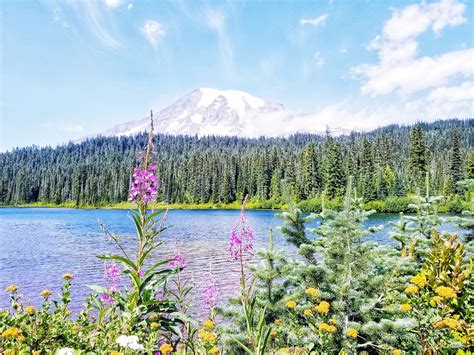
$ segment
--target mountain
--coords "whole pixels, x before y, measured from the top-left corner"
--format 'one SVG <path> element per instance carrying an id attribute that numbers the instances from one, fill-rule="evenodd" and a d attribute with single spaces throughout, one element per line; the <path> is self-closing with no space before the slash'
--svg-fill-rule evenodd
<path id="1" fill-rule="evenodd" d="M 252 135 L 253 131 L 250 123 L 265 115 L 276 113 L 286 114 L 283 105 L 278 103 L 268 102 L 245 92 L 234 90 L 221 90 L 210 88 L 199 88 L 189 93 L 171 105 L 154 114 L 155 131 L 175 135 L 197 135 L 201 136 L 208 135 L 228 135 L 247 136 Z M 148 117 L 128 122 L 114 127 L 101 133 L 102 136 L 111 136 L 132 135 L 144 131 L 149 128 L 150 120 Z"/>

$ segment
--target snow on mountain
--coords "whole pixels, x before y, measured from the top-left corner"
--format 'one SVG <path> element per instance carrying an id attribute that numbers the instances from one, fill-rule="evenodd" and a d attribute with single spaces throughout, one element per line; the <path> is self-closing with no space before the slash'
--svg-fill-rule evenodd
<path id="1" fill-rule="evenodd" d="M 220 90 L 209 88 L 200 88 L 189 93 L 171 105 L 154 114 L 155 130 L 157 132 L 175 135 L 181 134 L 192 135 L 196 134 L 200 136 L 213 134 L 218 135 L 229 135 L 246 136 L 253 135 L 251 131 L 252 122 L 262 116 L 285 111 L 281 104 L 269 102 L 241 91 L 233 90 Z M 149 117 L 118 125 L 100 134 L 104 136 L 132 135 L 148 129 L 149 125 Z"/>

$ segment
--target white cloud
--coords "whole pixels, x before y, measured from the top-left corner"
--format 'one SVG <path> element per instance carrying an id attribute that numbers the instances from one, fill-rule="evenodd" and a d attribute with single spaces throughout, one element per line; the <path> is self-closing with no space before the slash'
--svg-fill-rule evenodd
<path id="1" fill-rule="evenodd" d="M 116 8 L 120 6 L 122 2 L 122 0 L 103 0 L 103 1 L 107 7 L 112 8 Z"/>
<path id="2" fill-rule="evenodd" d="M 133 7 L 133 4 L 131 3 L 129 3 L 127 7 L 128 10 L 131 11 Z"/>
<path id="3" fill-rule="evenodd" d="M 155 48 L 156 48 L 160 40 L 162 39 L 166 36 L 166 32 L 163 27 L 159 22 L 152 20 L 146 20 L 144 24 L 141 28 L 142 33 L 150 44 Z"/>
<path id="4" fill-rule="evenodd" d="M 453 78 L 459 76 L 470 76 L 474 74 L 474 49 L 459 50 L 431 57 L 418 57 L 418 36 L 430 29 L 437 35 L 446 27 L 459 25 L 467 21 L 464 15 L 465 5 L 454 0 L 442 0 L 438 2 L 416 4 L 393 10 L 391 18 L 385 22 L 382 32 L 369 44 L 368 49 L 377 51 L 379 59 L 378 64 L 364 64 L 354 69 L 354 73 L 365 81 L 361 88 L 362 93 L 376 96 L 396 92 L 399 96 L 404 96 L 424 90 L 446 84 Z"/>
<path id="5" fill-rule="evenodd" d="M 84 127 L 83 126 L 79 124 L 75 124 L 71 123 L 72 124 L 63 124 L 60 128 L 65 132 L 75 133 L 79 133 L 84 131 Z"/>
<path id="6" fill-rule="evenodd" d="M 300 23 L 301 26 L 308 25 L 316 26 L 320 26 L 324 25 L 328 16 L 328 14 L 324 14 L 312 19 L 307 19 L 301 18 L 299 23 Z"/>
<path id="7" fill-rule="evenodd" d="M 319 67 L 325 64 L 325 59 L 321 56 L 320 52 L 316 52 L 314 57 L 314 61 L 315 65 Z"/>
<path id="8" fill-rule="evenodd" d="M 219 48 L 221 56 L 226 66 L 232 66 L 234 53 L 232 43 L 229 36 L 227 32 L 226 23 L 226 18 L 224 14 L 220 11 L 213 9 L 208 9 L 205 13 L 206 23 L 209 28 L 217 34 L 219 41 Z"/>

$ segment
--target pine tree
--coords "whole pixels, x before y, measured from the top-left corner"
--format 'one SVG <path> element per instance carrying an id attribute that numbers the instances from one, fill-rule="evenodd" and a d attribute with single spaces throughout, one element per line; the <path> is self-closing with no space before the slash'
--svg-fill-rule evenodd
<path id="1" fill-rule="evenodd" d="M 344 190 L 346 183 L 346 176 L 344 170 L 344 164 L 341 150 L 341 146 L 338 141 L 337 143 L 332 137 L 328 137 L 327 141 L 326 154 L 326 182 L 325 191 L 328 197 L 332 198 L 344 195 Z"/>
<path id="2" fill-rule="evenodd" d="M 459 136 L 458 132 L 454 132 L 452 140 L 451 160 L 450 171 L 451 179 L 455 193 L 462 193 L 462 189 L 458 182 L 462 180 L 464 176 L 463 171 L 463 164 L 460 149 Z"/>
<path id="3" fill-rule="evenodd" d="M 421 190 L 424 185 L 425 178 L 428 170 L 428 151 L 424 140 L 422 128 L 420 124 L 418 124 L 411 130 L 410 141 L 409 164 L 409 168 L 416 186 Z"/>

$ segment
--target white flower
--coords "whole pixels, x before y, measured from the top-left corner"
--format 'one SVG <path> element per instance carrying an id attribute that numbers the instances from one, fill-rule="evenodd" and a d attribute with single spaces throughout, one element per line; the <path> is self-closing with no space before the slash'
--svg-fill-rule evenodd
<path id="1" fill-rule="evenodd" d="M 128 348 L 132 350 L 144 350 L 144 349 L 143 345 L 138 343 L 139 340 L 137 336 L 131 336 L 121 335 L 116 339 L 116 343 L 123 347 Z"/>
<path id="2" fill-rule="evenodd" d="M 71 348 L 60 348 L 62 349 L 58 349 L 56 354 L 59 355 L 73 355 L 75 354 L 75 350 Z"/>

